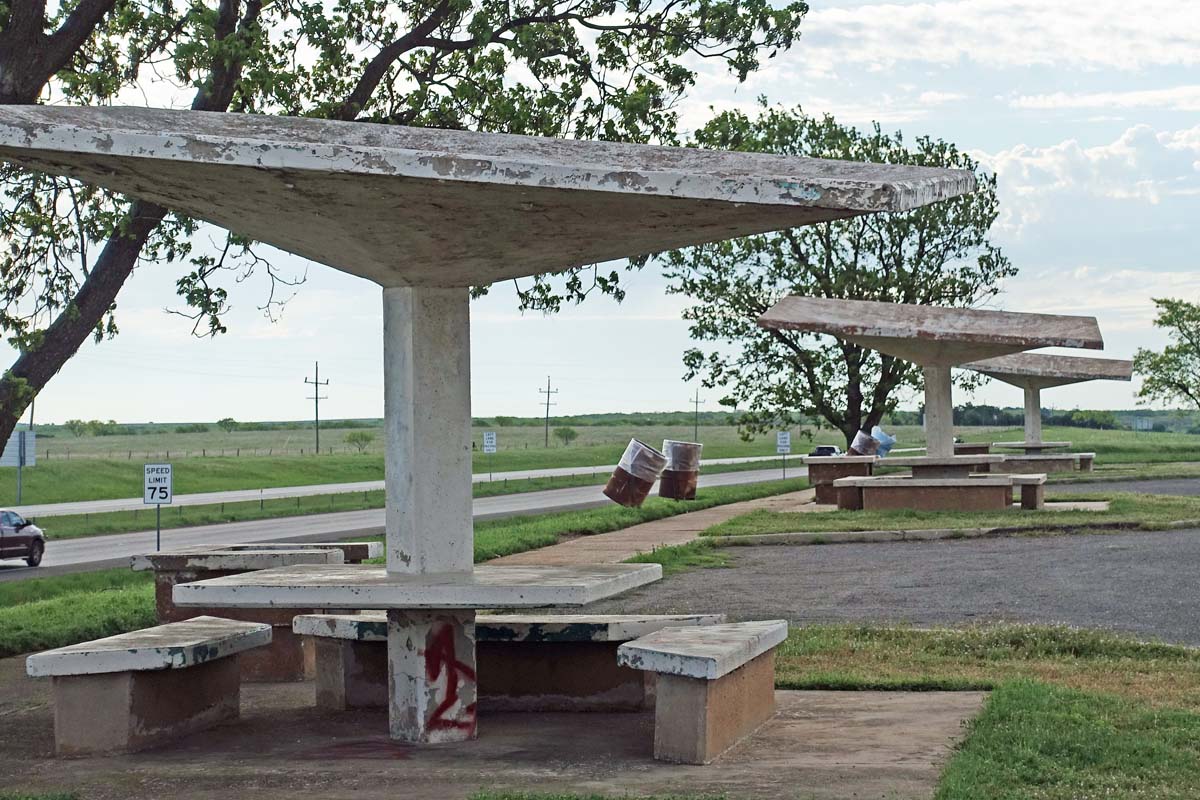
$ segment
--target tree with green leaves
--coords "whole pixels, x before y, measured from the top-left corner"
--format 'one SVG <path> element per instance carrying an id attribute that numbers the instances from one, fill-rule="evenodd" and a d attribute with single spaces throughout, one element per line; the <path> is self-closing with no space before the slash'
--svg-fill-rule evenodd
<path id="1" fill-rule="evenodd" d="M 675 251 L 664 257 L 671 292 L 685 295 L 694 303 L 684 311 L 693 339 L 704 344 L 684 353 L 685 380 L 700 379 L 705 387 L 724 389 L 721 404 L 738 410 L 741 433 L 746 437 L 794 422 L 817 419 L 842 432 L 848 445 L 858 430 L 869 430 L 895 408 L 902 392 L 921 386 L 921 371 L 910 363 L 847 342 L 797 331 L 763 330 L 755 320 L 781 297 L 792 295 L 948 306 L 974 306 L 997 294 L 999 282 L 1017 271 L 987 236 L 997 216 L 996 179 L 951 143 L 924 136 L 908 143 L 900 133 L 885 134 L 877 124 L 865 132 L 840 124 L 830 116 L 812 117 L 800 110 L 766 107 L 755 117 L 736 111 L 719 114 L 694 135 L 697 146 L 858 161 L 967 169 L 975 172 L 979 188 L 973 193 L 911 211 L 857 217 Z"/>
<path id="2" fill-rule="evenodd" d="M 573 441 L 578 438 L 579 434 L 574 428 L 565 426 L 554 428 L 553 435 L 562 442 L 563 446 L 567 446 Z"/>
<path id="3" fill-rule="evenodd" d="M 356 448 L 358 453 L 364 453 L 369 446 L 373 443 L 375 438 L 374 434 L 366 430 L 354 430 L 345 435 L 344 440 L 346 443 Z"/>
<path id="4" fill-rule="evenodd" d="M 1185 403 L 1200 411 L 1200 305 L 1179 299 L 1153 299 L 1158 311 L 1154 325 L 1166 331 L 1171 342 L 1161 351 L 1139 348 L 1133 357 L 1133 369 L 1141 377 L 1142 383 L 1138 396 L 1144 402 Z"/>
<path id="5" fill-rule="evenodd" d="M 52 10 L 44 0 L 0 0 L 0 103 L 66 102 L 83 105 L 105 104 L 171 89 L 195 110 L 312 116 L 330 119 L 553 136 L 668 143 L 674 141 L 678 101 L 694 82 L 699 60 L 723 62 L 739 82 L 760 67 L 761 60 L 791 46 L 806 8 L 802 1 L 778 6 L 766 0 L 473 0 L 332 0 L 326 4 L 291 0 L 184 0 L 67 0 Z M 198 336 L 223 333 L 233 285 L 256 275 L 263 281 L 261 311 L 273 315 L 301 277 L 281 274 L 250 241 L 229 234 L 214 249 L 193 245 L 198 223 L 159 206 L 60 178 L 3 166 L 0 177 L 0 327 L 19 352 L 0 380 L 0 441 L 7 437 L 25 407 L 90 336 L 98 341 L 117 334 L 115 311 L 119 291 L 135 267 L 175 270 L 182 310 Z M 551 310 L 596 291 L 622 298 L 619 275 L 581 268 L 517 285 L 522 306 Z"/>

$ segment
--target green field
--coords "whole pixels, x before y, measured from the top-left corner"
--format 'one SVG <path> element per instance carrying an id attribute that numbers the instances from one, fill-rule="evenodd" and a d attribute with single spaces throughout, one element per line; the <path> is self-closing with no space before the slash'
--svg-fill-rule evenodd
<path id="1" fill-rule="evenodd" d="M 382 480 L 385 472 L 381 453 L 310 456 L 210 456 L 203 458 L 184 458 L 172 453 L 176 494 Z M 658 445 L 663 438 L 691 439 L 692 428 L 676 426 L 600 426 L 578 429 L 581 438 L 568 447 L 542 448 L 540 436 L 527 449 L 504 438 L 512 432 L 529 440 L 537 431 L 526 427 L 499 430 L 499 452 L 493 456 L 475 453 L 474 462 L 475 473 L 616 464 L 630 438 L 637 437 Z M 24 470 L 22 503 L 29 504 L 137 497 L 141 495 L 145 454 L 111 459 L 98 457 L 102 451 L 96 450 L 95 457 L 64 459 L 39 457 L 38 466 Z M 700 428 L 705 458 L 774 456 L 774 437 L 762 437 L 751 443 L 742 442 L 732 426 Z M 288 433 L 279 431 L 224 434 L 159 434 L 124 437 L 133 440 L 149 440 L 161 436 L 198 437 L 218 435 L 232 439 L 244 435 L 250 437 Z M 0 503 L 15 501 L 15 469 L 0 470 Z M 919 446 L 920 428 L 899 429 L 906 446 Z M 815 433 L 818 442 L 839 443 L 841 434 L 825 431 Z M 794 433 L 793 446 L 796 457 L 810 449 L 809 443 Z M 84 437 L 79 440 L 95 446 L 121 437 Z M 474 431 L 476 442 L 482 441 L 482 428 Z M 164 451 L 150 457 L 163 458 Z"/>
<path id="2" fill-rule="evenodd" d="M 88 449 L 90 458 L 45 458 L 45 443 L 53 453 L 58 440 L 38 443 L 42 453 L 37 466 L 23 471 L 23 501 L 27 503 L 50 503 L 77 500 L 135 497 L 141 495 L 142 461 L 165 458 L 166 448 L 119 451 L 110 445 L 123 439 L 128 445 L 178 441 L 180 449 L 172 451 L 177 493 L 183 493 L 381 480 L 384 474 L 381 452 L 311 456 L 254 456 L 210 455 L 221 448 L 209 448 L 209 457 L 183 457 L 181 452 L 199 453 L 205 436 L 225 444 L 225 452 L 232 453 L 240 436 L 253 443 L 264 437 L 284 437 L 298 433 L 291 431 L 217 433 L 202 434 L 157 433 L 119 437 L 84 437 L 73 441 Z M 687 426 L 579 426 L 580 438 L 568 448 L 556 444 L 544 450 L 538 429 L 523 427 L 499 429 L 500 451 L 493 456 L 475 454 L 474 472 L 480 472 L 615 464 L 628 440 L 634 436 L 656 444 L 665 438 L 690 439 L 693 431 Z M 1072 441 L 1074 450 L 1096 451 L 1098 476 L 1127 465 L 1200 460 L 1200 437 L 1186 434 L 1101 431 L 1076 428 L 1046 428 L 1046 439 Z M 706 458 L 774 456 L 773 436 L 744 443 L 730 426 L 701 426 Z M 972 441 L 998 441 L 1022 438 L 1020 429 L 960 429 L 962 437 Z M 915 426 L 893 429 L 900 440 L 896 447 L 923 447 L 923 432 Z M 0 470 L 0 497 L 9 503 L 15 496 L 15 469 Z M 810 430 L 816 443 L 842 444 L 838 432 Z M 797 457 L 812 447 L 796 430 L 792 446 Z M 483 428 L 474 431 L 476 441 L 481 441 Z"/>
<path id="3" fill-rule="evenodd" d="M 281 430 L 224 432 L 214 427 L 203 433 L 177 433 L 162 425 L 150 433 L 75 437 L 60 429 L 54 429 L 51 438 L 39 427 L 38 450 L 39 465 L 44 461 L 90 458 L 138 462 L 168 457 L 174 460 L 187 458 L 292 456 L 313 455 L 313 431 Z M 472 428 L 472 441 L 481 448 L 484 430 L 497 431 L 497 469 L 522 469 L 534 467 L 614 462 L 630 438 L 639 438 L 656 445 L 664 438 L 693 441 L 692 425 L 623 425 L 572 426 L 579 437 L 566 447 L 552 435 L 549 448 L 545 447 L 542 427 L 520 426 L 509 427 L 479 426 Z M 732 425 L 701 425 L 698 439 L 705 444 L 705 457 L 724 457 L 774 454 L 774 434 L 758 437 L 754 442 L 743 442 Z M 357 455 L 359 450 L 346 444 L 345 435 L 358 428 L 321 428 L 321 455 Z M 370 428 L 375 438 L 364 454 L 380 457 L 383 451 L 383 429 Z M 897 428 L 906 444 L 923 443 L 923 434 L 919 427 Z M 824 429 L 816 435 L 820 442 L 845 445 L 840 433 Z M 793 427 L 794 445 L 799 450 L 801 427 Z M 543 462 L 541 458 L 563 458 L 567 460 Z M 595 453 L 579 460 L 578 453 Z M 534 460 L 525 462 L 522 452 Z"/>

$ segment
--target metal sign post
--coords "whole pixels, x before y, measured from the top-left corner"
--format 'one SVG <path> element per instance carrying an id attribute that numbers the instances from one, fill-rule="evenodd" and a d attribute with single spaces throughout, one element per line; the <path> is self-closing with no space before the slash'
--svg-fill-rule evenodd
<path id="1" fill-rule="evenodd" d="M 36 432 L 29 430 L 14 431 L 6 443 L 0 458 L 0 467 L 17 467 L 16 496 L 16 504 L 20 505 L 22 501 L 23 489 L 23 467 L 31 467 L 36 465 Z"/>
<path id="2" fill-rule="evenodd" d="M 161 551 L 161 506 L 165 504 L 171 504 L 173 499 L 173 469 L 171 464 L 144 464 L 144 504 L 152 504 L 156 506 L 156 551 Z"/>
<path id="3" fill-rule="evenodd" d="M 786 480 L 786 455 L 791 452 L 791 448 L 790 431 L 777 431 L 777 454 L 780 454 L 782 459 L 782 477 Z"/>
<path id="4" fill-rule="evenodd" d="M 497 439 L 495 431 L 485 431 L 483 434 L 483 452 L 489 456 L 489 481 L 494 480 L 494 455 L 497 449 Z"/>

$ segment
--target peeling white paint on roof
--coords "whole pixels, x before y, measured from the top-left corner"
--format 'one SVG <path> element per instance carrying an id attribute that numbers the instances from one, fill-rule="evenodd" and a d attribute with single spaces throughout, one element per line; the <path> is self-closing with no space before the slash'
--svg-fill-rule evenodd
<path id="1" fill-rule="evenodd" d="M 973 370 L 1018 387 L 1045 388 L 1094 380 L 1108 380 L 1131 381 L 1133 364 L 1131 360 L 1095 358 L 1037 353 L 1021 353 L 962 364 L 962 368 Z"/>
<path id="2" fill-rule="evenodd" d="M 788 156 L 438 130 L 296 118 L 135 108 L 8 106 L 0 108 L 0 159 L 56 174 L 63 174 L 164 205 L 383 285 L 466 286 L 867 213 L 908 210 L 975 190 L 970 171 L 801 158 Z"/>
<path id="3" fill-rule="evenodd" d="M 763 328 L 792 329 L 827 334 L 925 366 L 954 366 L 971 361 L 1051 346 L 1102 349 L 1103 339 L 1095 317 L 1042 314 L 795 296 L 782 298 L 759 318 L 757 323 Z"/>

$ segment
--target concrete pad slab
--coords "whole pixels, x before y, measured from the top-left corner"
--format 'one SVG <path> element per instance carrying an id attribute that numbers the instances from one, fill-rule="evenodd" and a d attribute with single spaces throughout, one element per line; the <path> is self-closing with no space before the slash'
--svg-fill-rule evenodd
<path id="1" fill-rule="evenodd" d="M 977 692 L 776 692 L 777 715 L 710 766 L 673 765 L 654 761 L 652 713 L 480 713 L 481 739 L 453 747 L 412 748 L 388 740 L 384 711 L 360 710 L 332 713 L 312 708 L 311 686 L 255 685 L 243 688 L 242 719 L 136 756 L 56 759 L 49 754 L 49 709 L 37 708 L 9 717 L 0 732 L 0 784 L 13 788 L 79 792 L 80 796 L 141 799 L 180 796 L 209 800 L 232 797 L 258 800 L 296 794 L 364 800 L 458 800 L 482 788 L 517 791 L 597 793 L 616 797 L 647 794 L 723 794 L 741 799 L 804 797 L 826 800 L 874 797 L 930 798 L 942 766 L 963 734 L 963 723 L 978 713 L 986 694 Z"/>

